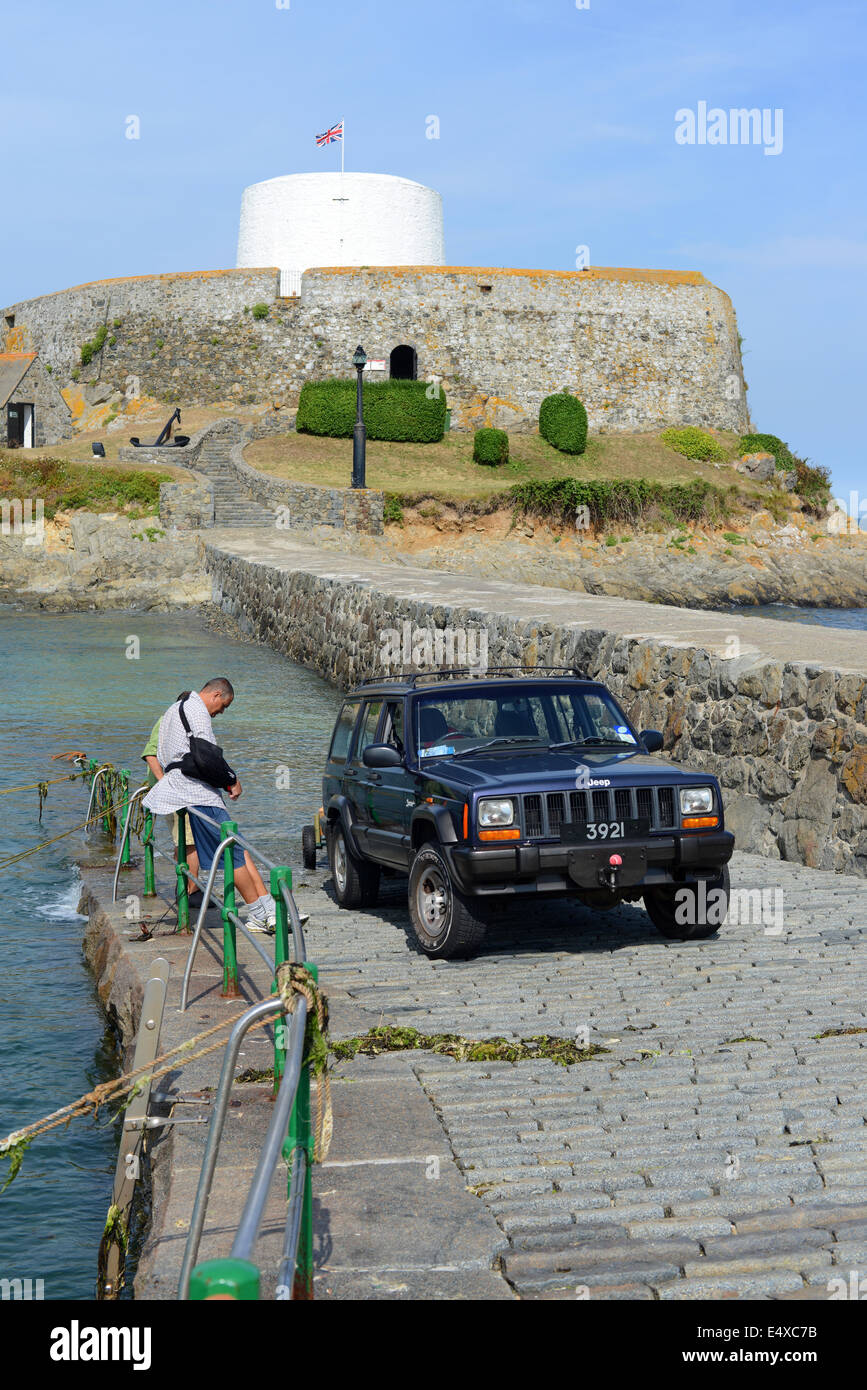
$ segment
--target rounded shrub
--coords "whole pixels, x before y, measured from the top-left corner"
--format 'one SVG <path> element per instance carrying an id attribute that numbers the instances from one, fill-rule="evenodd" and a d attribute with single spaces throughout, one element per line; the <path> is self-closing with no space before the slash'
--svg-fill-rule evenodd
<path id="1" fill-rule="evenodd" d="M 390 380 L 363 384 L 363 417 L 370 440 L 427 443 L 441 441 L 445 431 L 447 401 L 441 388 L 431 395 L 429 386 L 423 381 Z M 300 394 L 296 425 L 297 432 L 340 438 L 352 438 L 356 414 L 356 380 L 335 378 L 322 381 L 305 383 Z"/>
<path id="2" fill-rule="evenodd" d="M 697 427 L 683 427 L 664 430 L 660 437 L 662 441 L 678 453 L 690 460 L 723 462 L 729 458 L 724 446 L 709 434 Z"/>
<path id="3" fill-rule="evenodd" d="M 539 431 L 543 438 L 555 448 L 564 453 L 580 454 L 585 451 L 587 439 L 587 416 L 585 408 L 578 398 L 564 391 L 544 399 L 541 405 L 539 419 Z"/>
<path id="4" fill-rule="evenodd" d="M 474 435 L 473 456 L 474 461 L 479 464 L 496 466 L 506 463 L 509 457 L 509 439 L 506 432 L 495 428 L 483 428 L 476 431 Z"/>
<path id="5" fill-rule="evenodd" d="M 766 433 L 755 433 L 740 437 L 739 448 L 741 454 L 764 453 L 772 454 L 775 459 L 775 464 L 777 469 L 788 471 L 795 468 L 796 460 L 789 448 L 779 437 Z"/>

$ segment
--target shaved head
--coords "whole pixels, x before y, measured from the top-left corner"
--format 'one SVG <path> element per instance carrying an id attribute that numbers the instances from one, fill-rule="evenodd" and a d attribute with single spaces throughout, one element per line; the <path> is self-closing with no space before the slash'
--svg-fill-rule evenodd
<path id="1" fill-rule="evenodd" d="M 203 695 L 208 692 L 220 695 L 225 698 L 230 700 L 234 698 L 234 689 L 230 681 L 227 678 L 220 677 L 210 679 L 203 687 L 200 693 Z"/>

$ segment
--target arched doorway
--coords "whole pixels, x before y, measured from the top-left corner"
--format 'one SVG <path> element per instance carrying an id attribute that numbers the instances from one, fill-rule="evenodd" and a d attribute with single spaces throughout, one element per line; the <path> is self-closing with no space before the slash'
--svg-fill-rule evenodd
<path id="1" fill-rule="evenodd" d="M 417 380 L 417 352 L 413 347 L 406 345 L 401 345 L 394 348 L 390 355 L 390 379 L 407 380 Z"/>

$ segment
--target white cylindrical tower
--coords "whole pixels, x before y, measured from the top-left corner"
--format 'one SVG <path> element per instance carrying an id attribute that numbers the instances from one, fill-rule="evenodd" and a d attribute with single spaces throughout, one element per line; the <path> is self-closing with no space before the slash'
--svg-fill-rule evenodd
<path id="1" fill-rule="evenodd" d="M 243 193 L 237 260 L 238 268 L 277 266 L 284 272 L 297 275 L 307 269 L 321 266 L 440 265 L 445 263 L 441 194 L 414 181 L 388 175 L 334 172 L 283 176 L 248 186 Z"/>

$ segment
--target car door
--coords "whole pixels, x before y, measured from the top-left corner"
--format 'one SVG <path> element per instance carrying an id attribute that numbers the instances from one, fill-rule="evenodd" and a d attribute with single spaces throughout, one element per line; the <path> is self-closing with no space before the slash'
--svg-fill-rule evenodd
<path id="1" fill-rule="evenodd" d="M 333 795 L 346 794 L 345 781 L 345 774 L 360 708 L 360 700 L 349 700 L 344 703 L 335 725 L 323 780 L 323 805 L 327 807 Z"/>
<path id="2" fill-rule="evenodd" d="M 368 834 L 372 854 L 384 863 L 405 871 L 410 861 L 410 826 L 412 810 L 415 804 L 414 778 L 410 775 L 402 760 L 401 765 L 367 772 L 375 779 L 377 819 L 371 823 Z M 403 760 L 405 754 L 404 719 L 404 700 L 391 699 L 386 701 L 377 740 L 395 748 Z"/>
<path id="3" fill-rule="evenodd" d="M 354 834 L 360 850 L 367 852 L 370 847 L 369 833 L 379 814 L 376 799 L 380 775 L 378 771 L 366 767 L 363 762 L 364 749 L 377 741 L 377 733 L 383 709 L 383 699 L 379 697 L 366 701 L 360 717 L 357 734 L 344 771 L 344 782 L 345 794 L 350 802 Z"/>

